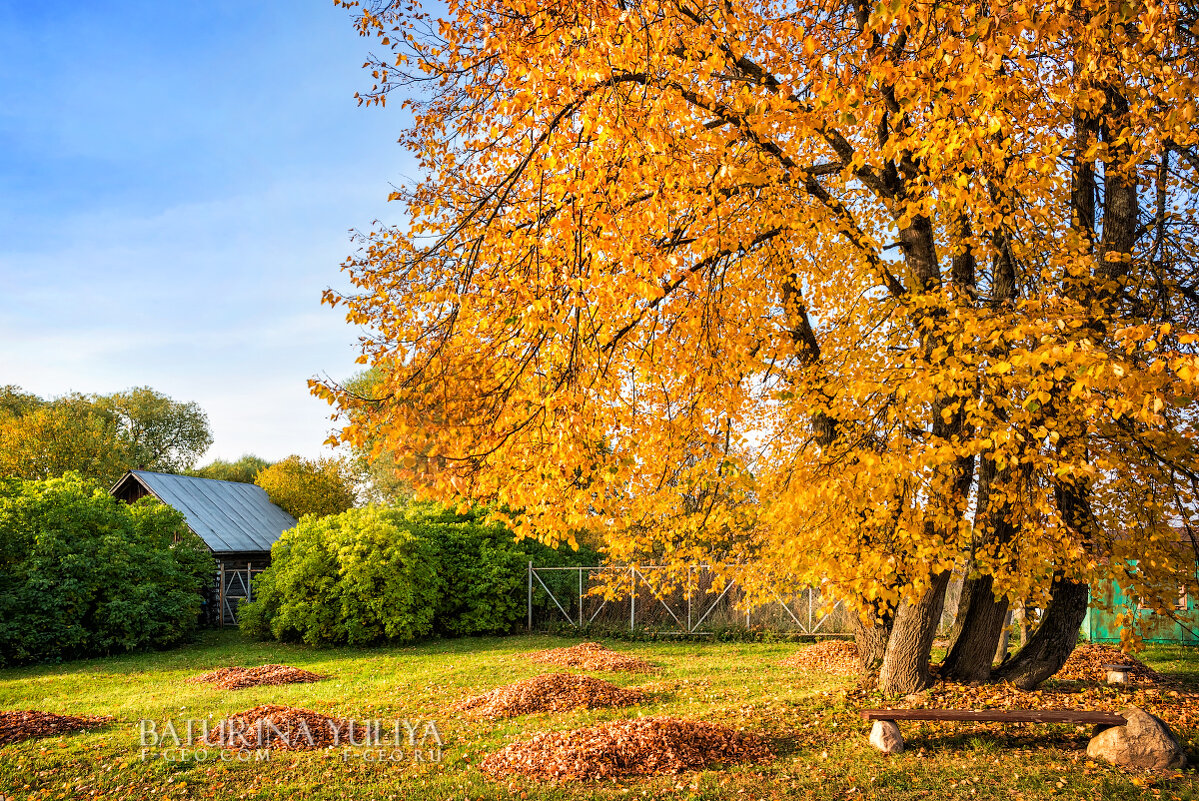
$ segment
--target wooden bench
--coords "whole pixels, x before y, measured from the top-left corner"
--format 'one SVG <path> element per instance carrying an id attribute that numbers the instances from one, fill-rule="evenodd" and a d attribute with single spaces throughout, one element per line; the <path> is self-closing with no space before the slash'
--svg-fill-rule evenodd
<path id="1" fill-rule="evenodd" d="M 1075 710 L 1003 710 L 919 709 L 870 709 L 860 711 L 864 720 L 874 722 L 870 737 L 871 744 L 888 753 L 896 753 L 903 750 L 903 742 L 898 730 L 897 721 L 906 720 L 919 720 L 953 722 L 980 722 L 1064 724 L 1093 725 L 1097 731 L 1115 726 L 1123 726 L 1128 722 L 1123 715 L 1108 712 Z"/>
<path id="2" fill-rule="evenodd" d="M 1127 684 L 1133 666 L 1128 664 L 1108 664 L 1100 666 L 1106 671 L 1107 684 Z"/>

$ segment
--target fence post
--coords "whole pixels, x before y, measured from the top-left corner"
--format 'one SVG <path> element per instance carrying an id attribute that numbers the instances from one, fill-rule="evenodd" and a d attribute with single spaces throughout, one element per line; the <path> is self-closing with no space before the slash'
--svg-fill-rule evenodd
<path id="1" fill-rule="evenodd" d="M 691 633 L 692 629 L 691 620 L 692 616 L 691 609 L 691 582 L 692 570 L 691 566 L 688 566 L 688 570 L 686 590 L 687 618 L 687 632 Z"/>
<path id="2" fill-rule="evenodd" d="M 247 561 L 246 599 L 247 603 L 252 602 L 252 565 L 251 561 Z"/>
<path id="3" fill-rule="evenodd" d="M 527 585 L 527 630 L 531 632 L 532 628 L 532 605 L 533 583 L 533 564 L 531 560 L 528 562 Z"/>
<path id="4" fill-rule="evenodd" d="M 579 627 L 582 628 L 583 624 L 583 603 L 584 593 L 583 574 L 584 568 L 580 565 L 578 578 L 579 584 Z"/>
<path id="5" fill-rule="evenodd" d="M 631 587 L 630 604 L 630 631 L 635 630 L 635 610 L 636 588 L 636 567 L 630 566 Z"/>
<path id="6" fill-rule="evenodd" d="M 225 563 L 221 560 L 218 578 L 219 583 L 218 602 L 218 613 L 219 627 L 223 628 L 225 624 L 224 620 L 225 606 L 225 589 L 226 585 L 225 568 Z"/>

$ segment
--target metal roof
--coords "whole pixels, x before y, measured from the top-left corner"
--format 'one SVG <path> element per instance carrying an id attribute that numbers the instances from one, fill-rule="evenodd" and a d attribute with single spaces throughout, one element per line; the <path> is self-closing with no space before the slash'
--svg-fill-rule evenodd
<path id="1" fill-rule="evenodd" d="M 282 532 L 295 526 L 296 519 L 271 502 L 263 488 L 250 484 L 137 470 L 132 470 L 113 486 L 113 495 L 128 481 L 136 481 L 158 499 L 182 513 L 188 525 L 213 552 L 269 551 Z"/>

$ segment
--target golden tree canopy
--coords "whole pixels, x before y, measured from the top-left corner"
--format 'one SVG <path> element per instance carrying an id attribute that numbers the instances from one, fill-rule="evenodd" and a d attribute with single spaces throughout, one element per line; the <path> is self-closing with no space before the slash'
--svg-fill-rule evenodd
<path id="1" fill-rule="evenodd" d="M 338 439 L 398 454 L 434 496 L 496 500 L 523 532 L 553 542 L 580 528 L 603 528 L 613 558 L 740 563 L 746 578 L 832 579 L 844 593 L 888 602 L 973 553 L 1001 593 L 1035 593 L 1056 573 L 1085 581 L 1113 572 L 1153 601 L 1192 572 L 1175 545 L 1194 511 L 1196 352 L 1197 69 L 1195 8 L 1167 2 L 978 3 L 681 1 L 524 3 L 520 0 L 452 0 L 442 21 L 407 3 L 378 3 L 355 12 L 360 31 L 384 47 L 366 104 L 400 93 L 415 119 L 402 141 L 420 157 L 425 178 L 397 194 L 409 221 L 372 230 L 345 266 L 357 292 L 325 296 L 368 331 L 361 360 L 381 376 L 372 397 L 314 384 L 349 420 Z M 996 539 L 970 522 L 985 467 L 987 508 L 1000 510 L 1014 532 Z"/>

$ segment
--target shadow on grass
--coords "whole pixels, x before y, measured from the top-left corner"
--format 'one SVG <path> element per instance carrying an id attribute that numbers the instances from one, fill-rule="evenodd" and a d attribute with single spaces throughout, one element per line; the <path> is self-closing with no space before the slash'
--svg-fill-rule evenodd
<path id="1" fill-rule="evenodd" d="M 24 679 L 59 676 L 75 673 L 93 673 L 103 675 L 128 675 L 149 672 L 180 670 L 206 670 L 233 665 L 248 667 L 290 660 L 299 665 L 355 660 L 459 654 L 481 656 L 491 653 L 506 656 L 517 655 L 531 649 L 523 637 L 518 643 L 513 637 L 467 637 L 448 639 L 432 639 L 411 644 L 389 644 L 360 647 L 315 647 L 300 643 L 288 643 L 247 637 L 235 629 L 211 629 L 201 631 L 193 641 L 168 649 L 97 656 L 59 662 L 43 662 L 0 669 L 0 679 Z"/>

